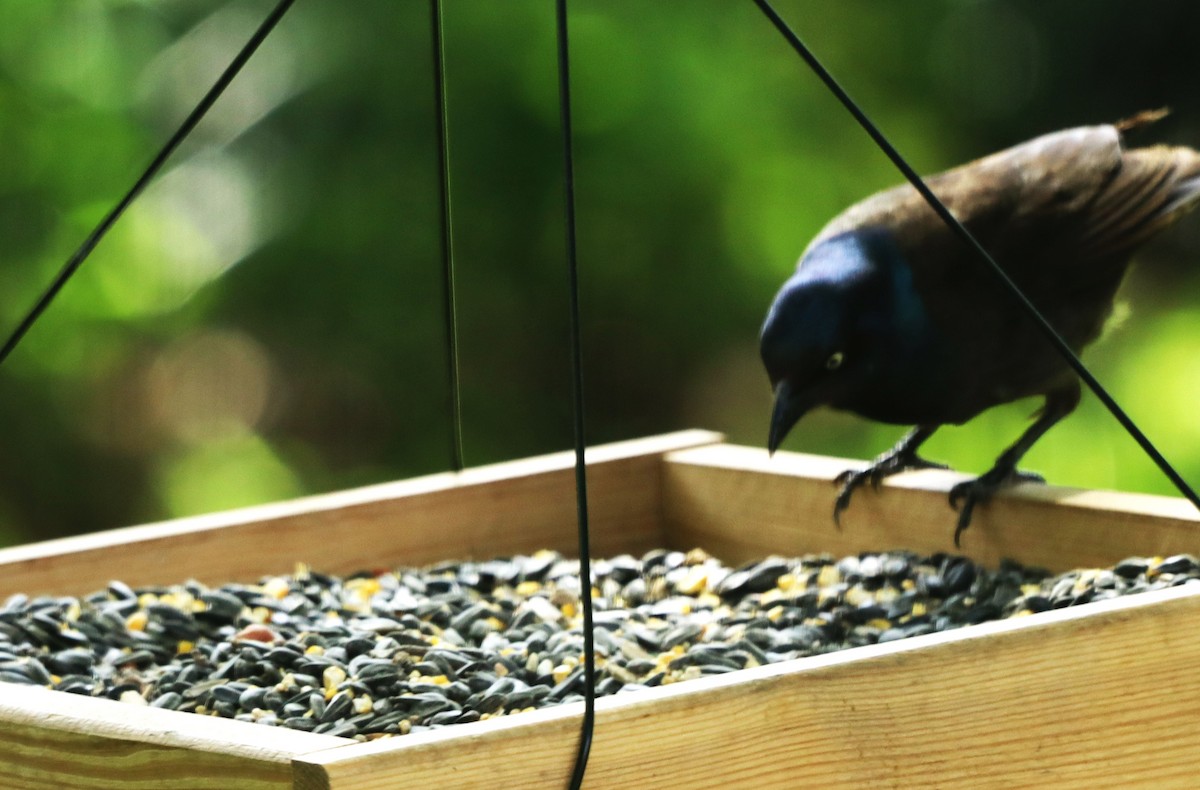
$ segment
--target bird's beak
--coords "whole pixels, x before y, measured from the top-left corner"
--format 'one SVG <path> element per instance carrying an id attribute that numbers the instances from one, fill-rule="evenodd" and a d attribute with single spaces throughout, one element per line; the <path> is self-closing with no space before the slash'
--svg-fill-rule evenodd
<path id="1" fill-rule="evenodd" d="M 769 453 L 773 454 L 791 429 L 815 404 L 810 396 L 799 392 L 784 378 L 776 385 L 774 404 L 771 418 L 769 436 L 767 445 Z"/>

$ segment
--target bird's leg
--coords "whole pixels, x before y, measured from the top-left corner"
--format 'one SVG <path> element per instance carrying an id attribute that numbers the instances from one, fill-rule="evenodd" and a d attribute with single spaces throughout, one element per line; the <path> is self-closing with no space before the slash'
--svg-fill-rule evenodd
<path id="1" fill-rule="evenodd" d="M 889 451 L 876 458 L 870 467 L 862 470 L 848 470 L 840 474 L 834 481 L 842 486 L 834 505 L 834 523 L 840 523 L 840 516 L 847 507 L 854 492 L 868 481 L 875 490 L 886 477 L 909 470 L 936 468 L 948 468 L 944 465 L 926 460 L 916 455 L 918 448 L 941 426 L 935 425 L 917 425 Z"/>
<path id="2" fill-rule="evenodd" d="M 960 512 L 953 540 L 959 548 L 961 535 L 968 527 L 976 505 L 987 502 L 996 490 L 1006 485 L 1021 482 L 1045 482 L 1039 474 L 1018 471 L 1015 466 L 1037 440 L 1053 425 L 1071 413 L 1080 401 L 1080 386 L 1076 380 L 1070 385 L 1048 393 L 1034 423 L 1021 435 L 1017 441 L 999 456 L 991 469 L 977 478 L 953 486 L 949 493 L 950 505 Z"/>

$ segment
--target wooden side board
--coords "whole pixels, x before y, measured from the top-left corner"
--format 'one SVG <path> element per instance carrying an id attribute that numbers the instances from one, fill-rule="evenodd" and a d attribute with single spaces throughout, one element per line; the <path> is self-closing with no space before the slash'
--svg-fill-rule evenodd
<path id="1" fill-rule="evenodd" d="M 772 554 L 793 555 L 823 551 L 839 556 L 873 550 L 907 549 L 923 553 L 956 552 L 993 567 L 1004 557 L 1053 570 L 1111 565 L 1128 556 L 1167 556 L 1179 553 L 1200 554 L 1200 514 L 1185 499 L 1025 484 L 998 494 L 992 502 L 978 508 L 958 550 L 952 543 L 957 514 L 949 507 L 947 493 L 965 475 L 934 470 L 903 474 L 886 480 L 877 492 L 867 488 L 856 493 L 837 528 L 832 519 L 836 475 L 848 468 L 863 468 L 864 462 L 782 452 L 770 458 L 764 450 L 723 445 L 672 452 L 666 459 L 664 498 L 668 543 L 681 549 L 699 545 L 727 563 L 739 563 Z"/>
<path id="2" fill-rule="evenodd" d="M 1200 712 L 1200 629 L 1179 626 L 1200 619 L 1200 588 L 1180 588 L 780 664 L 600 700 L 586 787 L 636 790 L 651 787 L 774 788 L 817 787 L 1017 787 L 1093 788 L 1099 785 L 1195 787 L 1200 744 L 1195 734 Z M 382 790 L 399 786 L 475 788 L 564 786 L 571 768 L 581 715 L 579 704 L 400 739 L 345 746 L 296 758 L 296 786 L 302 790 Z"/>
<path id="3" fill-rule="evenodd" d="M 766 667 L 600 700 L 588 788 L 684 787 L 763 788 L 810 786 L 1089 787 L 1105 783 L 1192 787 L 1200 749 L 1200 584 Z M 136 585 L 196 578 L 216 584 L 289 571 L 298 559 L 332 572 L 551 548 L 573 554 L 575 535 L 573 454 L 559 454 L 300 500 L 0 551 L 0 599 L 12 592 L 67 594 L 95 590 L 114 577 Z M 563 786 L 572 764 L 582 709 L 568 706 L 368 744 L 5 684 L 0 699 L 0 788 L 287 788 L 498 787 Z M 952 551 L 953 518 L 945 494 L 962 477 L 948 473 L 906 474 L 856 496 L 838 531 L 830 521 L 835 475 L 855 462 L 717 445 L 718 435 L 696 430 L 588 450 L 594 554 L 699 546 L 733 564 L 771 554 L 834 553 L 903 548 L 923 552 Z M 1002 495 L 979 512 L 961 550 L 982 564 L 1008 557 L 1054 569 L 1109 564 L 1126 556 L 1198 551 L 1200 519 L 1183 500 L 1025 485 Z"/>
<path id="4" fill-rule="evenodd" d="M 193 714 L 137 706 L 20 685 L 2 684 L 0 696 L 0 788 L 25 788 L 110 790 L 115 787 L 151 790 L 223 790 L 234 787 L 250 790 L 282 790 L 293 787 L 291 760 L 297 756 L 348 743 L 345 739 Z"/>
<path id="5" fill-rule="evenodd" d="M 574 453 L 566 452 L 296 500 L 0 550 L 0 600 L 13 593 L 80 594 L 103 588 L 114 577 L 132 585 L 179 582 L 191 578 L 210 583 L 253 580 L 263 575 L 289 573 L 300 560 L 326 572 L 337 573 L 458 558 L 483 557 L 548 548 L 572 554 L 576 547 Z M 720 441 L 719 434 L 695 430 L 589 448 L 587 452 L 589 504 L 593 550 L 598 556 L 643 551 L 662 543 L 661 456 L 669 451 Z"/>
<path id="6" fill-rule="evenodd" d="M 195 578 L 214 583 L 253 579 L 264 574 L 289 572 L 299 559 L 331 572 L 550 548 L 575 553 L 574 453 L 558 454 L 247 509 L 0 550 L 0 600 L 13 592 L 75 594 L 100 589 L 113 577 L 131 584 L 169 583 Z M 149 790 L 224 788 L 290 788 L 294 785 L 292 760 L 305 754 L 356 743 L 350 740 L 0 683 L 0 788 L 145 788 Z M 720 440 L 718 434 L 690 431 L 588 449 L 589 493 L 593 542 L 598 553 L 645 550 L 662 543 L 661 456 L 668 451 Z"/>

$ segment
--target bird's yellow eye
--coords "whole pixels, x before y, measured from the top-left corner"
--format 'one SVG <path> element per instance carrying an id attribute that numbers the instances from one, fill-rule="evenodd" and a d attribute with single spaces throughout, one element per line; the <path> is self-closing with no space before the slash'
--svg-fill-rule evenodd
<path id="1" fill-rule="evenodd" d="M 828 357 L 825 363 L 825 368 L 832 371 L 838 369 L 842 364 L 844 360 L 844 353 L 840 351 L 836 351 Z"/>

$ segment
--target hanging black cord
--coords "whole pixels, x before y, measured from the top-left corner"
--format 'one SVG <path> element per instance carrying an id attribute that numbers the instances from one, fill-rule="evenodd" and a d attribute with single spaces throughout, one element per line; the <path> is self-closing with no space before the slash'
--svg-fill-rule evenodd
<path id="1" fill-rule="evenodd" d="M 1200 510 L 1200 498 L 1083 363 L 1066 342 L 984 248 L 933 193 L 921 178 L 780 16 L 767 0 L 753 0 L 811 69 L 837 98 L 952 231 L 973 249 L 979 259 L 984 262 L 1005 288 L 1021 305 L 1060 354 L 1127 432 L 1183 495 Z"/>
<path id="2" fill-rule="evenodd" d="M 462 471 L 463 465 L 461 399 L 460 393 L 452 225 L 448 131 L 444 47 L 441 0 L 431 0 L 433 55 L 439 162 L 439 182 L 441 194 L 441 213 L 443 274 L 444 328 L 449 395 L 449 407 L 451 426 L 451 463 L 454 471 Z"/>
<path id="3" fill-rule="evenodd" d="M 32 308 L 13 331 L 0 349 L 0 365 L 4 362 L 28 331 L 123 213 L 145 188 L 171 155 L 205 115 L 291 6 L 295 0 L 281 0 L 255 32 L 212 86 L 158 153 L 127 193 L 108 213 L 71 256 Z"/>
<path id="4" fill-rule="evenodd" d="M 561 132 L 563 141 L 565 228 L 568 267 L 575 456 L 575 472 L 580 573 L 580 600 L 583 617 L 584 667 L 584 687 L 585 707 L 576 757 L 569 788 L 576 790 L 582 786 L 593 737 L 595 697 L 595 665 L 593 631 L 592 581 L 590 565 L 590 541 L 588 521 L 585 451 L 583 384 L 578 274 L 577 267 L 574 174 L 572 142 L 567 16 L 566 0 L 556 0 L 558 70 Z"/>

